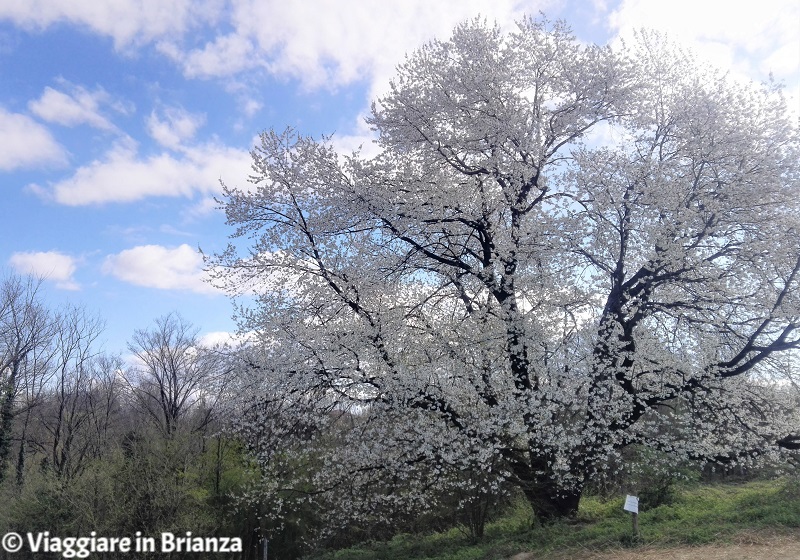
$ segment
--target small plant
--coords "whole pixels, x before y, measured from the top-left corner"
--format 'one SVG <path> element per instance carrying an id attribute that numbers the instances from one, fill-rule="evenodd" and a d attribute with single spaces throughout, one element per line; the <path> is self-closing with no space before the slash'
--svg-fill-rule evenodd
<path id="1" fill-rule="evenodd" d="M 631 532 L 623 534 L 620 538 L 620 542 L 624 548 L 634 548 L 639 546 L 643 544 L 643 540 L 640 534 Z"/>
<path id="2" fill-rule="evenodd" d="M 639 503 L 641 510 L 647 510 L 654 509 L 660 506 L 672 504 L 676 496 L 675 479 L 668 475 L 663 474 L 659 476 L 650 478 L 647 485 L 638 492 Z"/>

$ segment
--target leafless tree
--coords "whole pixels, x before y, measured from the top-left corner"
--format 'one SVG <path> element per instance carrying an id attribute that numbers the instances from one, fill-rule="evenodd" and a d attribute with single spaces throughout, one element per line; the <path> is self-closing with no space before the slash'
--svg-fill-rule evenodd
<path id="1" fill-rule="evenodd" d="M 41 281 L 34 278 L 10 275 L 0 281 L 0 483 L 4 480 L 11 450 L 13 425 L 15 406 L 26 373 L 34 371 L 34 378 L 38 371 L 33 367 L 37 353 L 47 346 L 53 334 L 54 321 L 52 315 L 42 303 L 40 293 Z"/>
<path id="2" fill-rule="evenodd" d="M 102 360 L 96 341 L 104 329 L 103 321 L 80 308 L 69 307 L 57 316 L 57 329 L 53 341 L 53 355 L 50 365 L 52 372 L 52 392 L 47 406 L 41 408 L 39 416 L 46 435 L 46 448 L 48 460 L 58 477 L 67 480 L 79 474 L 85 466 L 88 458 L 96 454 L 97 446 L 93 431 L 97 415 L 108 416 L 108 411 L 103 412 L 97 398 L 92 395 L 103 381 L 99 371 L 105 366 L 114 366 L 106 360 Z"/>
<path id="3" fill-rule="evenodd" d="M 220 354 L 201 345 L 198 339 L 198 329 L 180 315 L 173 312 L 155 320 L 153 328 L 135 331 L 128 348 L 138 362 L 126 376 L 136 402 L 153 421 L 165 437 L 171 438 L 184 420 L 192 431 L 202 430 L 209 422 L 220 393 L 221 369 Z"/>

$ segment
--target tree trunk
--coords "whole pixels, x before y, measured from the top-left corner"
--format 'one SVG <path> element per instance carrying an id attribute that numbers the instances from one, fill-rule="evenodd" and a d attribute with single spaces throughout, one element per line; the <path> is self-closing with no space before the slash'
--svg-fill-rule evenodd
<path id="1" fill-rule="evenodd" d="M 570 490 L 560 489 L 551 484 L 538 484 L 529 488 L 523 488 L 523 492 L 530 503 L 537 521 L 544 524 L 551 523 L 559 519 L 574 518 L 577 514 L 583 488 L 568 489 Z"/>
<path id="2" fill-rule="evenodd" d="M 512 480 L 524 494 L 531 506 L 535 517 L 540 523 L 547 523 L 566 518 L 573 518 L 577 515 L 586 477 L 585 471 L 579 471 L 580 467 L 573 465 L 572 474 L 581 475 L 573 487 L 569 488 L 562 487 L 553 482 L 559 477 L 552 470 L 553 457 L 548 457 L 532 454 L 527 459 L 510 451 L 506 453 L 507 464 L 514 476 Z"/>
<path id="3" fill-rule="evenodd" d="M 8 464 L 11 446 L 12 437 L 14 400 L 16 395 L 16 378 L 18 369 L 18 365 L 15 361 L 11 366 L 4 386 L 0 392 L 0 484 L 4 481 Z"/>
<path id="4" fill-rule="evenodd" d="M 25 445 L 25 434 L 24 431 L 20 440 L 19 453 L 18 453 L 16 469 L 16 479 L 17 485 L 21 487 L 24 483 L 25 459 L 26 446 Z"/>

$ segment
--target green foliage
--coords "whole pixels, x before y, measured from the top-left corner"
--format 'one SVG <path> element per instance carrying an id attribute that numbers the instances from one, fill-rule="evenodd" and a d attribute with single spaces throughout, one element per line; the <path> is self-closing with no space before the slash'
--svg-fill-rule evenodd
<path id="1" fill-rule="evenodd" d="M 640 516 L 642 527 L 652 526 L 648 538 L 658 542 L 699 544 L 727 538 L 740 531 L 782 527 L 800 527 L 800 499 L 792 494 L 791 488 L 797 483 L 785 480 L 780 482 L 768 481 L 757 481 L 741 485 L 718 485 L 692 486 L 682 492 L 673 504 L 644 513 Z"/>
<path id="2" fill-rule="evenodd" d="M 640 536 L 633 536 L 630 515 L 622 510 L 623 498 L 606 499 L 599 497 L 584 498 L 576 520 L 535 526 L 530 511 L 522 500 L 511 505 L 503 516 L 487 525 L 484 541 L 476 545 L 456 529 L 428 535 L 399 535 L 387 542 L 371 542 L 345 550 L 321 552 L 307 556 L 307 560 L 397 560 L 416 559 L 439 560 L 488 560 L 508 558 L 521 551 L 531 551 L 539 558 L 546 558 L 548 554 L 601 550 L 644 545 L 658 546 L 695 545 L 728 540 L 738 533 L 755 530 L 788 531 L 800 527 L 800 481 L 782 479 L 770 481 L 766 480 L 734 485 L 703 485 L 688 483 L 675 487 L 672 502 L 642 512 L 639 516 Z"/>
<path id="3" fill-rule="evenodd" d="M 255 506 L 238 503 L 236 499 L 257 475 L 239 442 L 225 437 L 204 438 L 196 434 L 178 434 L 171 440 L 159 439 L 145 429 L 139 433 L 129 433 L 121 444 L 110 449 L 102 459 L 93 460 L 81 475 L 69 480 L 60 479 L 53 470 L 39 462 L 30 461 L 22 487 L 13 480 L 6 480 L 0 487 L 0 500 L 9 506 L 0 509 L 0 531 L 35 532 L 46 531 L 59 536 L 87 536 L 92 530 L 103 536 L 127 536 L 139 531 L 146 535 L 156 535 L 164 530 L 179 533 L 191 530 L 195 535 L 240 537 L 254 559 L 257 542 L 258 513 Z"/>
<path id="4" fill-rule="evenodd" d="M 607 465 L 607 475 L 594 477 L 587 485 L 586 494 L 609 498 L 624 494 L 637 495 L 641 512 L 672 503 L 676 497 L 678 485 L 701 480 L 701 471 L 697 464 L 677 461 L 667 453 L 639 446 L 630 446 L 619 460 Z"/>

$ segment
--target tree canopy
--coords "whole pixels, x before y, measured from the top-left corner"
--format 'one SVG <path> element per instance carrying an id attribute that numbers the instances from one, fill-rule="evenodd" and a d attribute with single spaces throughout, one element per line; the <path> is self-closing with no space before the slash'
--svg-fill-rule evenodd
<path id="1" fill-rule="evenodd" d="M 208 260 L 232 291 L 257 294 L 242 315 L 242 326 L 254 339 L 241 393 L 256 392 L 251 420 L 271 443 L 261 451 L 264 468 L 278 471 L 301 458 L 314 456 L 320 467 L 303 485 L 314 492 L 338 488 L 337 505 L 351 514 L 374 511 L 374 503 L 419 507 L 430 488 L 519 486 L 541 519 L 574 514 L 584 485 L 633 445 L 677 459 L 730 463 L 769 456 L 797 446 L 797 418 L 790 397 L 773 379 L 798 345 L 800 248 L 800 157 L 797 126 L 777 86 L 744 83 L 702 65 L 658 35 L 643 32 L 635 43 L 617 48 L 581 44 L 563 24 L 525 18 L 511 34 L 477 20 L 458 25 L 449 40 L 430 43 L 401 62 L 388 93 L 374 102 L 368 122 L 377 134 L 378 155 L 338 154 L 330 138 L 312 139 L 291 130 L 265 132 L 253 153 L 253 186 L 225 189 L 223 204 L 235 239 L 227 251 Z M 329 453 L 331 437 L 342 443 Z"/>

